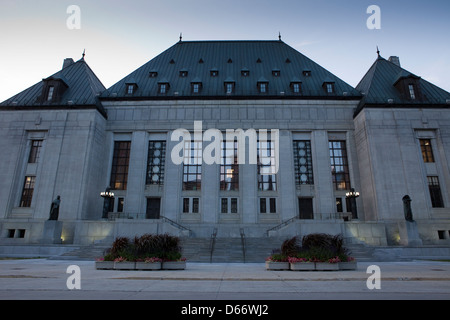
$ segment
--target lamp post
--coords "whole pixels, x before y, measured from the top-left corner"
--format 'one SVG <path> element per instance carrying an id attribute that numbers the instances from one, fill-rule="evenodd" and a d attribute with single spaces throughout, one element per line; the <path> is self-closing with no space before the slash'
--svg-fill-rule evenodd
<path id="1" fill-rule="evenodd" d="M 351 209 L 352 215 L 352 219 L 357 219 L 357 213 L 356 198 L 360 196 L 359 192 L 356 192 L 354 188 L 351 188 L 351 191 L 346 193 L 346 198 L 350 199 Z"/>
<path id="2" fill-rule="evenodd" d="M 115 198 L 114 197 L 114 193 L 109 190 L 112 189 L 108 186 L 105 190 L 105 191 L 100 193 L 101 197 L 104 198 L 103 210 L 102 219 L 107 219 L 108 217 L 108 213 L 110 205 L 111 199 Z"/>

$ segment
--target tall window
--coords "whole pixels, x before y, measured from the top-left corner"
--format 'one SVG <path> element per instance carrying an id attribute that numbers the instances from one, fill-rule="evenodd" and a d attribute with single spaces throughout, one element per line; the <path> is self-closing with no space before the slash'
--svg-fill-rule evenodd
<path id="1" fill-rule="evenodd" d="M 202 141 L 193 141 L 187 142 L 186 140 L 184 151 L 183 175 L 183 179 L 182 190 L 200 190 L 201 188 L 202 157 Z"/>
<path id="2" fill-rule="evenodd" d="M 48 90 L 47 101 L 52 101 L 54 92 L 54 86 L 50 86 Z"/>
<path id="3" fill-rule="evenodd" d="M 429 176 L 427 177 L 429 189 L 432 206 L 433 207 L 444 207 L 443 199 L 442 197 L 441 190 L 438 177 L 436 176 Z"/>
<path id="4" fill-rule="evenodd" d="M 164 181 L 166 142 L 164 141 L 149 141 L 148 151 L 147 172 L 146 180 L 146 184 L 151 184 L 162 185 Z"/>
<path id="5" fill-rule="evenodd" d="M 270 174 L 274 171 L 275 161 L 275 143 L 270 140 L 270 137 L 268 137 L 268 141 L 258 141 L 257 146 L 257 163 L 258 185 L 258 189 L 262 191 L 276 191 L 277 189 L 276 174 Z"/>
<path id="6" fill-rule="evenodd" d="M 415 100 L 416 96 L 415 95 L 414 86 L 413 84 L 409 84 L 408 86 L 409 90 L 409 92 L 411 100 Z"/>
<path id="7" fill-rule="evenodd" d="M 35 176 L 26 176 L 25 179 L 23 188 L 22 195 L 20 203 L 20 207 L 30 207 L 34 190 L 35 182 Z"/>
<path id="8" fill-rule="evenodd" d="M 199 213 L 199 198 L 183 198 L 183 213 Z"/>
<path id="9" fill-rule="evenodd" d="M 434 158 L 432 150 L 431 141 L 430 139 L 420 139 L 420 145 L 423 158 L 423 161 L 427 163 L 430 162 L 434 162 Z"/>
<path id="10" fill-rule="evenodd" d="M 236 141 L 230 142 L 226 141 L 222 141 L 221 159 L 220 172 L 220 190 L 239 190 L 239 176 L 238 153 L 238 142 Z"/>
<path id="11" fill-rule="evenodd" d="M 259 198 L 260 206 L 259 205 L 260 210 L 260 213 L 276 213 L 276 198 Z"/>
<path id="12" fill-rule="evenodd" d="M 234 214 L 238 213 L 238 199 L 236 198 L 221 198 L 221 213 L 229 213 Z"/>
<path id="13" fill-rule="evenodd" d="M 114 146 L 114 151 L 112 164 L 110 185 L 112 189 L 121 190 L 126 190 L 127 186 L 127 182 L 129 161 L 130 153 L 131 141 L 115 141 Z"/>
<path id="14" fill-rule="evenodd" d="M 29 156 L 28 163 L 36 163 L 38 162 L 43 141 L 41 140 L 32 140 L 31 145 L 30 153 Z"/>
<path id="15" fill-rule="evenodd" d="M 309 140 L 295 140 L 293 143 L 294 159 L 295 177 L 296 185 L 309 184 L 314 184 L 313 177 L 313 172 L 311 150 L 311 144 Z"/>
<path id="16" fill-rule="evenodd" d="M 350 182 L 348 162 L 347 156 L 346 143 L 345 141 L 329 141 L 329 147 L 332 175 L 333 182 L 336 190 L 350 190 Z"/>

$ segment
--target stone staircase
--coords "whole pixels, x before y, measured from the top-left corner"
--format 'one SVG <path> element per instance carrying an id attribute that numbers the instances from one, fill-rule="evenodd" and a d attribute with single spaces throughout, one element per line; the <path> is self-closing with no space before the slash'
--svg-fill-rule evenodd
<path id="1" fill-rule="evenodd" d="M 103 256 L 105 251 L 110 246 L 102 245 L 91 245 L 87 246 L 82 246 L 75 248 L 75 249 L 58 256 L 54 256 L 49 258 L 51 260 L 84 260 L 91 261 Z"/>
<path id="2" fill-rule="evenodd" d="M 245 257 L 241 237 L 217 237 L 215 240 L 213 251 L 211 256 L 211 250 L 212 238 L 181 237 L 181 244 L 183 255 L 191 262 L 214 262 L 218 263 L 225 262 L 264 262 L 266 257 L 270 255 L 273 250 L 280 248 L 284 238 L 274 237 L 246 237 L 244 241 L 245 243 Z M 63 254 L 51 258 L 49 259 L 68 260 L 93 260 L 104 255 L 105 250 L 109 248 L 109 245 L 101 244 L 92 244 L 94 245 L 76 247 L 72 250 Z M 362 244 L 345 244 L 351 255 L 359 261 L 374 261 L 373 255 L 375 248 L 369 247 Z"/>
<path id="3" fill-rule="evenodd" d="M 181 244 L 183 248 L 183 254 L 189 261 L 196 262 L 264 262 L 265 258 L 271 254 L 274 249 L 280 248 L 283 239 L 265 237 L 257 238 L 245 238 L 245 252 L 244 252 L 241 238 L 219 238 L 221 237 L 215 239 L 212 255 L 211 254 L 212 238 L 183 238 Z"/>

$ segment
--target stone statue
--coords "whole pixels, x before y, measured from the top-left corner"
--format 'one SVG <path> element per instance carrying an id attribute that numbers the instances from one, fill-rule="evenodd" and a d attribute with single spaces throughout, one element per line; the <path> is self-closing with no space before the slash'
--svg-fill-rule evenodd
<path id="1" fill-rule="evenodd" d="M 58 195 L 57 197 L 52 203 L 50 211 L 50 215 L 49 220 L 58 220 L 59 213 L 60 201 L 60 196 Z"/>
<path id="2" fill-rule="evenodd" d="M 414 222 L 412 214 L 411 203 L 412 199 L 408 196 L 410 195 L 406 195 L 402 198 L 404 211 L 405 219 L 405 220 L 410 222 Z"/>

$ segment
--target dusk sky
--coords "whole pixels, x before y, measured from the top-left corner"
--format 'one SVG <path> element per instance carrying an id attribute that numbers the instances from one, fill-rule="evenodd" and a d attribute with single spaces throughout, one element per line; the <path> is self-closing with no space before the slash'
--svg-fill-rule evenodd
<path id="1" fill-rule="evenodd" d="M 61 69 L 64 58 L 80 59 L 85 48 L 86 52 L 85 60 L 107 88 L 177 42 L 182 32 L 184 41 L 199 40 L 277 40 L 280 31 L 283 41 L 327 69 L 352 86 L 356 86 L 375 60 L 377 45 L 383 57 L 399 56 L 402 67 L 450 92 L 450 1 L 437 0 L 419 1 L 397 0 L 393 1 L 379 0 L 257 0 L 136 0 L 132 1 L 78 0 L 0 0 L 0 102 L 24 90 Z M 381 14 L 380 29 L 370 30 L 365 23 L 372 16 L 366 12 L 369 5 L 378 5 Z M 80 29 L 69 29 L 66 22 L 72 15 L 66 11 L 71 4 L 80 7 Z"/>

